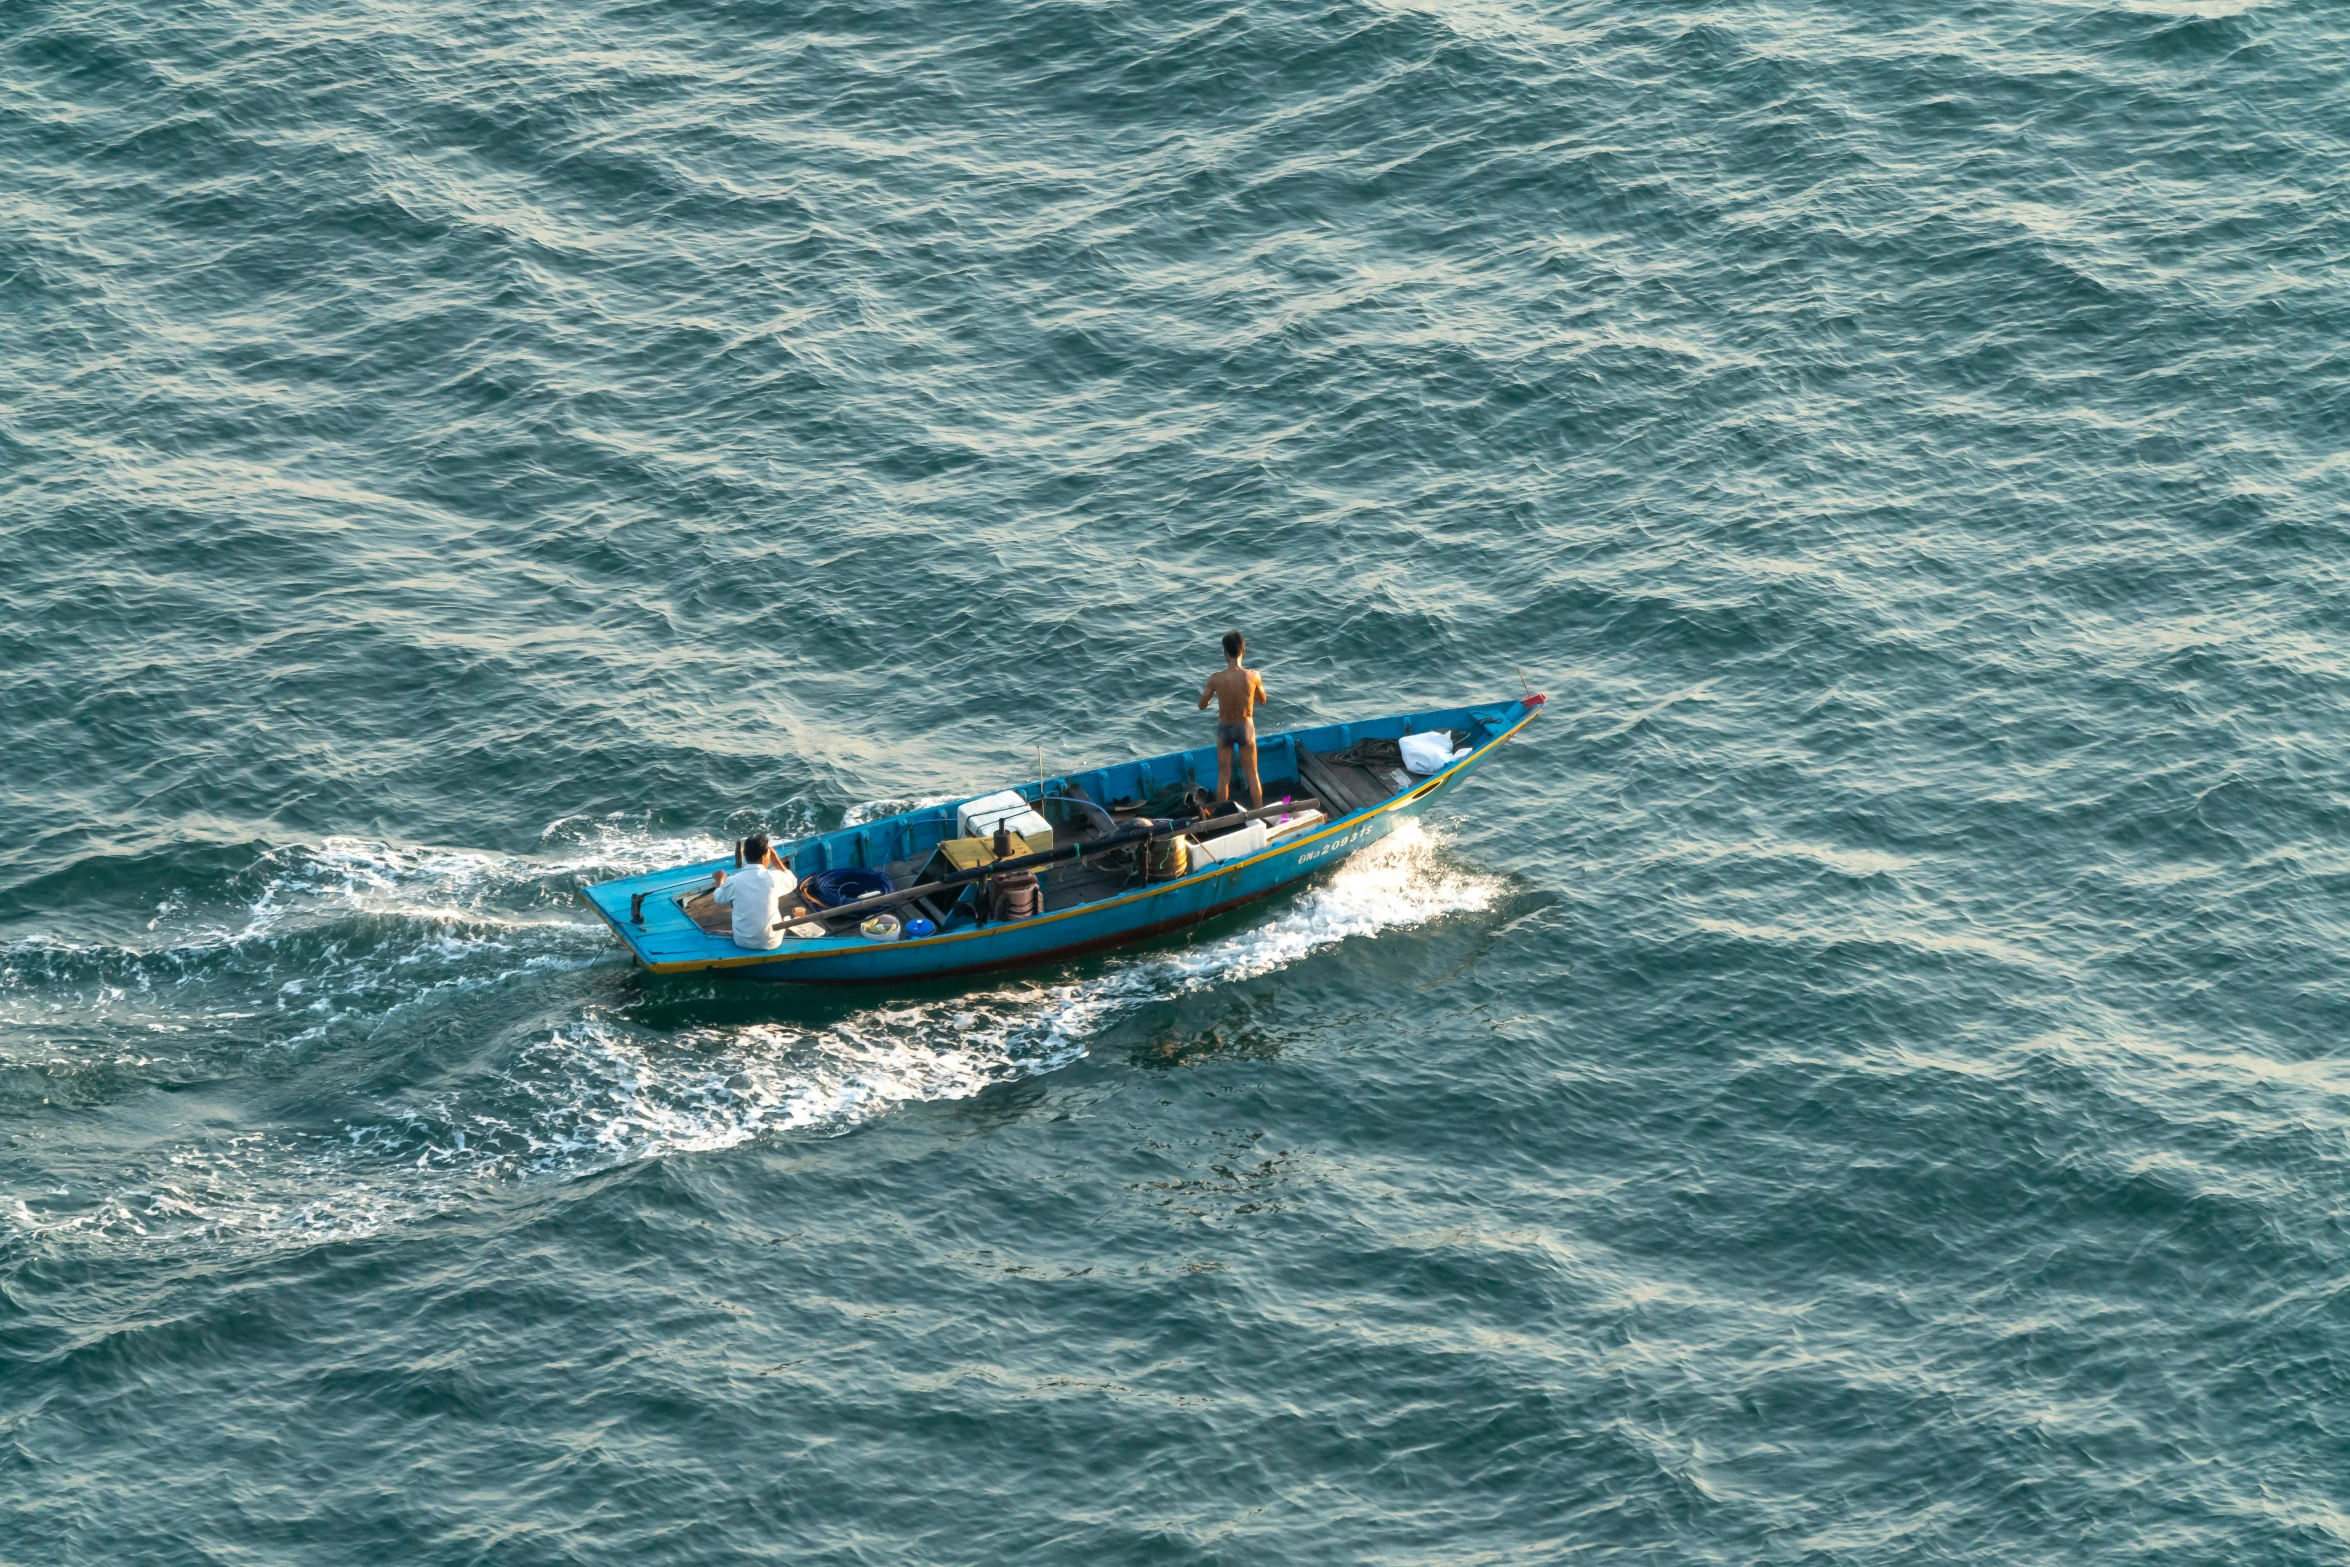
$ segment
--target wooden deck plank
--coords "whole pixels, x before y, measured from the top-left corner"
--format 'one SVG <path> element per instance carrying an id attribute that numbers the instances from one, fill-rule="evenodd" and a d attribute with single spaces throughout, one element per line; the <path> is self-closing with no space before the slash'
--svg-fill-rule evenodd
<path id="1" fill-rule="evenodd" d="M 1356 808 L 1352 791 L 1336 776 L 1335 771 L 1318 756 L 1301 748 L 1299 754 L 1301 780 L 1306 788 L 1330 802 L 1335 808 L 1333 815 L 1347 815 Z"/>
<path id="2" fill-rule="evenodd" d="M 1300 749 L 1300 760 L 1306 783 L 1319 794 L 1326 794 L 1340 802 L 1343 810 L 1338 814 L 1349 814 L 1384 802 L 1390 795 L 1380 791 L 1365 777 L 1358 776 L 1359 769 L 1332 764 L 1325 757 Z"/>
<path id="3" fill-rule="evenodd" d="M 707 934 L 732 938 L 732 913 L 730 907 L 717 905 L 709 893 L 705 892 L 688 901 L 683 908 L 687 916 Z"/>

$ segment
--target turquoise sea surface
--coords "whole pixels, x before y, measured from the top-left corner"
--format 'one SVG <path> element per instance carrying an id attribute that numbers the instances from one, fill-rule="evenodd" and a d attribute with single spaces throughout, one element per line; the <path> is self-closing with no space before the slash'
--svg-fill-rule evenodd
<path id="1" fill-rule="evenodd" d="M 2350 10 L 2312 0 L 1853 0 L 458 4 L 456 0 L 15 0 L 0 9 L 0 1563 L 64 1563 L 2327 1563 L 2350 1555 Z M 1206 741 L 1193 700 L 1227 626 L 1245 628 L 1284 727 L 1548 690 L 1550 713 L 1414 832 L 1191 936 L 1028 975 L 882 993 L 646 977 L 576 898 L 583 884 L 1031 776 Z"/>

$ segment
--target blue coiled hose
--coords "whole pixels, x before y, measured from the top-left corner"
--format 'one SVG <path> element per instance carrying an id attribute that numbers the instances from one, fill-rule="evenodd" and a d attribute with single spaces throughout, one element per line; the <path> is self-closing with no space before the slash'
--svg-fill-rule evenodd
<path id="1" fill-rule="evenodd" d="M 893 880 L 886 872 L 851 868 L 839 868 L 818 873 L 799 883 L 799 895 L 812 909 L 832 907 L 860 899 L 897 890 Z"/>

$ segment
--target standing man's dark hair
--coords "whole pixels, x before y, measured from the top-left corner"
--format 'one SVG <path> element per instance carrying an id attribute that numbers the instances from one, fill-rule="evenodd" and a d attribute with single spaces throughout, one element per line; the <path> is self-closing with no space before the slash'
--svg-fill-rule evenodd
<path id="1" fill-rule="evenodd" d="M 744 840 L 742 846 L 745 862 L 752 865 L 763 865 L 770 848 L 770 841 L 766 835 L 761 833 L 754 833 Z"/>
<path id="2" fill-rule="evenodd" d="M 1227 658 L 1237 658 L 1243 655 L 1246 644 L 1244 635 L 1239 630 L 1231 630 L 1224 634 L 1222 641 L 1222 651 Z"/>

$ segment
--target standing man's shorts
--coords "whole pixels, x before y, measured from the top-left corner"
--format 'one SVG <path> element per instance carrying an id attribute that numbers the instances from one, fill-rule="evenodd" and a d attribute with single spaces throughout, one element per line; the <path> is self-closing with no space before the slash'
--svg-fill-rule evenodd
<path id="1" fill-rule="evenodd" d="M 1219 746 L 1236 746 L 1254 743 L 1253 720 L 1246 720 L 1235 723 L 1219 723 L 1217 730 L 1217 741 Z"/>

